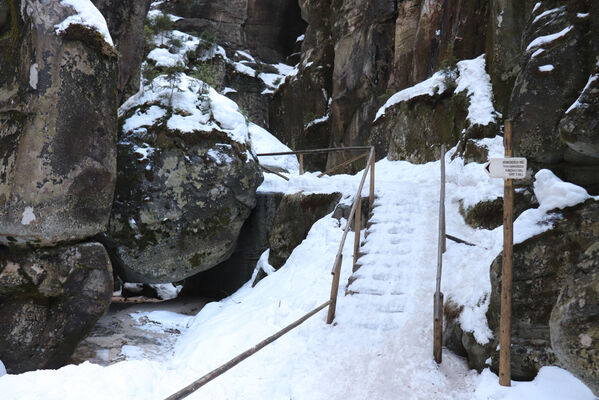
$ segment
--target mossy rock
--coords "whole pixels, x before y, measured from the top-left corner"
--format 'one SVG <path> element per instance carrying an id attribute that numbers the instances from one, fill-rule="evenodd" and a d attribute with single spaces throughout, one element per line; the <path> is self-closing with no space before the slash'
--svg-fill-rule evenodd
<path id="1" fill-rule="evenodd" d="M 321 194 L 312 194 L 306 195 L 302 193 L 298 193 L 284 196 L 277 210 L 268 239 L 270 247 L 269 263 L 276 268 L 281 267 L 286 261 L 295 247 L 297 247 L 306 237 L 313 224 L 319 219 L 332 212 L 341 198 L 341 193 Z"/>
<path id="2" fill-rule="evenodd" d="M 503 198 L 499 197 L 492 200 L 488 200 L 482 201 L 465 209 L 460 203 L 459 211 L 468 225 L 474 228 L 479 228 L 492 230 L 503 224 Z M 526 187 L 516 189 L 514 196 L 514 220 L 527 209 L 537 207 L 538 203 L 531 189 Z"/>
<path id="3" fill-rule="evenodd" d="M 81 243 L 77 244 L 32 250 L 0 248 L 0 357 L 9 373 L 19 373 L 40 369 L 52 369 L 64 366 L 69 360 L 77 345 L 91 330 L 99 318 L 107 311 L 112 297 L 113 283 L 111 264 L 104 248 L 98 243 Z"/>

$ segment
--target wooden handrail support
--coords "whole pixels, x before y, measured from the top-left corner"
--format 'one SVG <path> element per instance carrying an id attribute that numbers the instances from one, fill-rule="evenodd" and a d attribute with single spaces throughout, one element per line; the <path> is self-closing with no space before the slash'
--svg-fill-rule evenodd
<path id="1" fill-rule="evenodd" d="M 359 155 L 343 162 L 318 175 L 317 177 L 320 178 L 344 166 L 352 163 L 360 159 L 368 156 L 370 152 L 366 152 L 364 153 Z M 302 156 L 300 153 L 300 157 Z"/>
<path id="2" fill-rule="evenodd" d="M 270 173 L 272 173 L 282 178 L 287 181 L 289 181 L 289 178 L 280 173 L 269 168 L 261 164 L 258 164 L 261 168 Z"/>
<path id="3" fill-rule="evenodd" d="M 443 294 L 441 291 L 441 279 L 443 254 L 446 250 L 445 213 L 445 145 L 441 145 L 441 151 L 440 164 L 441 168 L 440 191 L 439 218 L 439 232 L 438 243 L 437 264 L 436 287 L 434 298 L 434 310 L 433 339 L 433 353 L 435 361 L 439 364 L 442 362 L 442 344 L 443 322 Z"/>
<path id="4" fill-rule="evenodd" d="M 205 375 L 179 391 L 168 397 L 164 400 L 179 400 L 188 396 L 209 382 L 221 375 L 260 350 L 295 328 L 320 311 L 325 308 L 330 304 L 330 299 L 302 317 L 256 345 L 215 369 Z"/>
<path id="5" fill-rule="evenodd" d="M 348 151 L 370 150 L 373 148 L 370 146 L 351 146 L 349 147 L 328 148 L 301 150 L 285 152 L 261 153 L 255 155 L 257 156 L 273 156 L 286 155 L 309 154 L 314 154 L 331 152 Z"/>
<path id="6" fill-rule="evenodd" d="M 271 153 L 258 154 L 258 156 L 269 156 L 295 154 L 304 154 L 333 151 L 358 150 L 369 150 L 369 158 L 356 194 L 353 199 L 353 203 L 341 241 L 335 260 L 335 264 L 333 268 L 333 282 L 331 290 L 331 298 L 327 301 L 286 327 L 212 371 L 165 399 L 166 400 L 179 400 L 188 396 L 206 384 L 219 376 L 298 326 L 317 313 L 328 306 L 329 307 L 327 319 L 329 325 L 334 319 L 335 308 L 339 283 L 340 271 L 343 256 L 342 252 L 344 245 L 350 226 L 350 220 L 356 215 L 356 240 L 359 244 L 360 217 L 355 212 L 361 200 L 361 194 L 369 169 L 371 174 L 370 187 L 370 206 L 372 207 L 374 199 L 374 172 L 375 152 L 374 147 L 345 147 L 347 148 L 305 150 L 293 152 Z M 357 247 L 355 243 L 354 248 L 354 260 L 357 260 Z M 263 166 L 261 167 L 270 172 L 276 173 L 276 172 Z M 279 175 L 288 180 L 288 178 L 277 173 Z"/>
<path id="7" fill-rule="evenodd" d="M 370 169 L 374 166 L 375 152 L 374 147 L 371 147 L 369 158 L 357 191 L 354 197 L 352 207 L 349 215 L 347 219 L 347 223 L 341 240 L 337 254 L 335 258 L 335 263 L 332 271 L 333 277 L 329 310 L 327 318 L 327 324 L 331 324 L 334 319 L 336 306 L 342 259 L 342 254 L 344 246 L 350 227 L 350 220 L 356 215 L 356 211 L 364 184 L 369 171 L 371 171 L 370 204 L 371 208 L 373 206 L 374 194 L 374 181 L 373 170 Z"/>

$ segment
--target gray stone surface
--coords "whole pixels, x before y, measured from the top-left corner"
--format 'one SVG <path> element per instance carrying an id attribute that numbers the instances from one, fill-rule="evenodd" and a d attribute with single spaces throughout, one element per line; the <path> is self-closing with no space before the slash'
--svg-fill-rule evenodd
<path id="1" fill-rule="evenodd" d="M 78 343 L 91 330 L 95 323 L 107 310 L 111 300 L 113 285 L 111 264 L 103 246 L 98 243 L 85 243 L 35 250 L 20 250 L 0 248 L 0 357 L 10 374 L 45 368 L 57 368 L 66 364 Z"/>
<path id="2" fill-rule="evenodd" d="M 201 296 L 216 299 L 220 299 L 230 295 L 249 281 L 260 257 L 269 247 L 268 238 L 277 209 L 284 194 L 271 192 L 272 193 L 256 193 L 256 206 L 241 228 L 233 253 L 229 259 L 210 269 L 186 279 L 181 294 L 183 296 Z"/>
<path id="3" fill-rule="evenodd" d="M 306 237 L 313 224 L 319 219 L 332 212 L 341 198 L 341 194 L 337 193 L 327 194 L 312 194 L 306 195 L 300 192 L 295 194 L 285 195 L 281 201 L 274 218 L 268 240 L 270 247 L 269 262 L 273 267 L 278 268 L 282 266 L 290 255 L 294 248 L 298 246 Z"/>
<path id="4" fill-rule="evenodd" d="M 234 141 L 221 131 L 184 133 L 168 129 L 163 118 L 152 126 L 133 132 L 124 132 L 118 146 L 119 169 L 116 192 L 108 232 L 99 239 L 107 245 L 115 268 L 123 280 L 131 282 L 154 283 L 175 282 L 213 267 L 228 258 L 234 250 L 236 240 L 242 225 L 255 205 L 255 192 L 263 178 L 256 162 L 249 158 L 247 146 Z M 143 158 L 135 149 L 149 147 L 156 149 Z M 148 105 L 140 105 L 130 110 L 123 121 L 139 109 Z"/>
<path id="5" fill-rule="evenodd" d="M 118 65 L 119 69 L 117 85 L 120 95 L 119 105 L 123 101 L 127 94 L 133 94 L 139 90 L 139 71 L 144 55 L 144 23 L 152 0 L 91 0 L 94 4 L 105 17 L 109 30 L 119 55 Z"/>
<path id="6" fill-rule="evenodd" d="M 599 201 L 589 200 L 583 204 L 565 209 L 555 216 L 554 228 L 514 246 L 512 314 L 512 375 L 514 379 L 531 380 L 543 365 L 558 365 L 567 369 L 596 391 L 597 387 L 597 365 L 599 358 L 599 323 L 596 318 L 598 303 L 597 288 L 599 277 L 596 270 L 599 245 Z M 492 290 L 487 319 L 495 338 L 487 346 L 481 346 L 464 335 L 461 340 L 468 354 L 470 365 L 479 369 L 485 368 L 487 357 L 492 357 L 492 367 L 496 372 L 498 365 L 498 353 L 495 349 L 499 338 L 499 325 L 502 257 L 498 255 L 491 267 L 491 278 Z"/>
<path id="7" fill-rule="evenodd" d="M 61 242 L 79 240 L 103 231 L 107 224 L 113 197 L 116 174 L 116 99 L 117 59 L 115 50 L 106 43 L 100 34 L 80 25 L 72 25 L 58 37 L 54 26 L 73 13 L 72 9 L 55 0 L 25 0 L 22 9 L 16 1 L 8 1 L 9 17 L 3 28 L 7 33 L 0 35 L 0 243 L 12 245 L 28 244 L 51 245 Z"/>
<path id="8" fill-rule="evenodd" d="M 296 0 L 232 0 L 222 1 L 201 0 L 177 1 L 165 3 L 164 8 L 183 19 L 176 21 L 175 28 L 194 33 L 209 32 L 215 36 L 219 43 L 238 49 L 249 49 L 256 53 L 263 61 L 273 63 L 283 61 L 292 52 L 297 37 L 305 31 L 305 23 L 301 20 L 300 10 Z"/>

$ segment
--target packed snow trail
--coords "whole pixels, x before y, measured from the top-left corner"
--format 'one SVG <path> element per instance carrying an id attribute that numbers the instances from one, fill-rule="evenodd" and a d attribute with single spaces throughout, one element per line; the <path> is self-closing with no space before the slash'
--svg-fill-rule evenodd
<path id="1" fill-rule="evenodd" d="M 473 375 L 467 368 L 463 360 L 448 352 L 444 354 L 444 364 L 437 366 L 432 359 L 432 303 L 436 269 L 439 178 L 430 173 L 413 175 L 413 171 L 401 168 L 394 171 L 378 167 L 377 193 L 358 261 L 359 269 L 349 278 L 348 295 L 338 301 L 342 305 L 337 314 L 338 327 L 353 331 L 350 336 L 363 337 L 366 343 L 357 349 L 352 348 L 350 357 L 357 371 L 350 372 L 350 378 L 360 380 L 341 392 L 332 394 L 332 398 L 368 399 L 471 399 L 474 388 Z M 420 167 L 428 170 L 433 165 Z"/>
<path id="2" fill-rule="evenodd" d="M 188 399 L 233 400 L 316 400 L 323 399 L 364 400 L 442 400 L 446 399 L 499 400 L 591 400 L 595 397 L 583 384 L 566 371 L 555 367 L 544 367 L 533 382 L 515 382 L 511 388 L 499 387 L 497 376 L 486 370 L 481 374 L 468 369 L 465 361 L 445 350 L 442 364 L 437 366 L 432 357 L 432 300 L 435 287 L 439 162 L 421 165 L 383 160 L 376 164 L 376 199 L 368 235 L 364 240 L 362 264 L 349 288 L 364 293 L 345 295 L 344 288 L 352 274 L 353 240 L 346 240 L 336 318 L 332 325 L 327 325 L 324 311 L 192 394 Z M 331 270 L 346 221 L 327 216 L 314 224 L 307 237 L 292 253 L 284 266 L 261 281 L 253 289 L 249 283 L 227 299 L 206 305 L 189 323 L 170 353 L 160 359 L 135 358 L 136 352 L 130 350 L 128 360 L 105 367 L 89 363 L 0 377 L 0 392 L 3 400 L 49 400 L 125 398 L 130 399 L 163 399 L 271 335 L 328 299 L 331 285 Z M 475 231 L 465 225 L 457 210 L 458 199 L 467 196 L 470 200 L 501 192 L 501 184 L 488 180 L 481 166 L 456 160 L 448 168 L 448 229 L 475 243 L 474 236 L 485 244 L 475 249 L 449 242 L 442 290 L 471 310 L 469 319 L 483 319 L 485 310 L 476 308 L 488 285 L 488 266 L 499 250 L 500 231 Z M 269 175 L 260 190 L 342 192 L 346 204 L 357 189 L 361 174 L 316 178 L 311 172 L 287 181 Z M 528 227 L 545 213 L 532 211 L 515 222 L 517 230 L 523 217 Z M 266 264 L 269 255 L 265 253 L 258 264 Z"/>

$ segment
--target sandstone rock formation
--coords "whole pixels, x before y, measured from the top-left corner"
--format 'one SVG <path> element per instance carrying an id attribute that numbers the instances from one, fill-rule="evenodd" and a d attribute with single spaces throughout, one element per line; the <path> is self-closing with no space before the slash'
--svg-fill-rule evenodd
<path id="1" fill-rule="evenodd" d="M 30 251 L 0 248 L 0 357 L 10 373 L 19 373 L 36 369 L 61 367 L 68 361 L 77 344 L 91 330 L 95 323 L 106 311 L 110 303 L 112 295 L 112 272 L 108 255 L 100 243 L 84 243 L 73 245 L 67 245 Z"/>
<path id="2" fill-rule="evenodd" d="M 490 77 L 485 73 L 485 59 L 481 56 L 472 60 L 465 60 L 458 62 L 455 68 L 446 68 L 436 73 L 430 78 L 412 87 L 398 92 L 391 97 L 378 112 L 371 131 L 371 142 L 375 144 L 378 152 L 388 152 L 387 157 L 392 160 L 405 159 L 418 164 L 438 159 L 440 145 L 445 144 L 449 149 L 459 143 L 459 151 L 467 160 L 486 161 L 486 156 L 482 159 L 477 159 L 482 153 L 476 150 L 476 145 L 472 140 L 495 136 L 497 132 L 497 114 L 494 108 Z"/>
<path id="3" fill-rule="evenodd" d="M 118 144 L 119 171 L 115 197 L 108 234 L 101 240 L 108 246 L 114 266 L 122 278 L 129 282 L 162 283 L 178 281 L 214 266 L 228 258 L 232 253 L 240 228 L 255 204 L 255 189 L 262 181 L 262 175 L 249 150 L 246 121 L 234 103 L 203 85 L 200 81 L 184 76 L 176 84 L 163 75 L 155 79 L 145 92 L 135 96 L 123 107 L 122 134 Z"/>
<path id="4" fill-rule="evenodd" d="M 100 33 L 86 26 L 73 24 L 58 35 L 56 26 L 75 12 L 56 0 L 42 2 L 29 0 L 19 7 L 15 1 L 10 1 L 4 28 L 7 32 L 0 37 L 0 230 L 0 243 L 12 245 L 19 244 L 53 245 L 59 242 L 81 240 L 104 230 L 110 212 L 116 175 L 116 86 L 117 60 L 115 51 Z"/>
<path id="5" fill-rule="evenodd" d="M 558 360 L 564 367 L 585 382 L 595 393 L 599 393 L 599 327 L 596 320 L 599 313 L 599 242 L 595 241 L 581 255 L 575 266 L 575 271 L 561 291 L 556 304 L 553 309 L 549 323 L 551 335 L 551 346 Z M 596 214 L 587 215 L 594 219 L 596 225 Z"/>
<path id="6" fill-rule="evenodd" d="M 100 15 L 89 2 L 88 12 L 96 15 L 91 19 L 80 18 L 79 10 L 56 0 L 25 0 L 21 2 L 10 0 L 0 2 L 0 354 L 9 372 L 17 373 L 40 368 L 56 368 L 65 364 L 76 346 L 108 308 L 112 292 L 112 268 L 106 252 L 99 243 L 75 243 L 103 231 L 107 225 L 116 181 L 117 57 L 107 28 Z"/>
<path id="7" fill-rule="evenodd" d="M 413 85 L 429 77 L 442 67 L 453 67 L 458 59 L 472 59 L 484 53 L 486 25 L 487 3 L 479 0 L 448 2 L 423 1 L 419 0 L 399 2 L 338 1 L 328 2 L 305 0 L 300 2 L 303 18 L 308 22 L 298 74 L 278 90 L 271 106 L 271 130 L 292 148 L 306 148 L 374 144 L 377 148 L 377 158 L 387 155 L 388 133 L 372 132 L 372 122 L 378 109 L 393 91 Z M 329 156 L 328 165 L 334 165 L 347 155 L 339 154 Z M 318 129 L 308 123 L 318 120 Z M 442 112 L 446 117 L 445 122 L 453 115 Z M 314 167 L 324 169 L 322 162 Z M 392 126 L 385 126 L 390 133 Z"/>
<path id="8" fill-rule="evenodd" d="M 512 314 L 512 375 L 514 379 L 531 380 L 541 367 L 547 365 L 558 365 L 567 369 L 592 388 L 597 391 L 599 352 L 599 325 L 596 318 L 597 306 L 597 251 L 599 244 L 599 202 L 591 199 L 580 205 L 565 209 L 553 216 L 554 228 L 514 246 Z M 489 326 L 495 334 L 495 339 L 484 346 L 479 345 L 470 335 L 458 332 L 469 359 L 469 365 L 480 370 L 486 367 L 486 359 L 492 356 L 492 369 L 497 370 L 499 357 L 496 348 L 499 338 L 500 291 L 502 255 L 496 258 L 491 267 L 491 280 L 492 286 L 491 299 L 487 316 Z"/>
<path id="9" fill-rule="evenodd" d="M 139 71 L 144 55 L 144 23 L 152 0 L 91 0 L 105 18 L 111 35 L 119 55 L 117 88 L 120 94 L 119 105 L 128 94 L 134 94 L 139 88 Z"/>
<path id="10" fill-rule="evenodd" d="M 595 3 L 580 0 L 568 2 L 562 1 L 542 2 L 538 7 L 531 3 L 497 1 L 494 7 L 496 19 L 490 21 L 493 25 L 494 34 L 489 42 L 488 54 L 492 54 L 490 66 L 499 102 L 501 112 L 513 121 L 514 147 L 517 154 L 528 158 L 536 168 L 550 168 L 560 177 L 585 187 L 592 193 L 596 193 L 599 182 L 599 158 L 594 156 L 591 148 L 595 142 L 588 137 L 579 141 L 573 125 L 578 125 L 583 130 L 592 125 L 593 118 L 585 110 L 592 102 L 588 96 L 593 90 L 588 84 L 595 75 L 598 50 L 596 34 L 599 11 Z"/>
<path id="11" fill-rule="evenodd" d="M 165 4 L 165 9 L 184 19 L 176 21 L 175 27 L 184 31 L 199 34 L 203 32 L 209 32 L 215 36 L 219 43 L 227 44 L 237 49 L 249 49 L 253 51 L 264 61 L 274 63 L 282 61 L 291 53 L 297 37 L 305 31 L 305 26 L 300 17 L 300 11 L 296 0 L 234 0 L 223 2 L 216 2 L 207 0 L 182 1 L 178 0 Z"/>
<path id="12" fill-rule="evenodd" d="M 342 196 L 338 193 L 326 194 L 312 194 L 306 195 L 302 193 L 295 193 L 297 194 L 285 195 L 282 199 L 273 221 L 271 231 L 269 235 L 268 240 L 270 247 L 269 264 L 276 268 L 281 267 L 285 262 L 295 247 L 303 241 L 314 223 L 321 218 L 333 211 Z"/>
<path id="13" fill-rule="evenodd" d="M 279 205 L 283 196 L 283 193 L 256 193 L 256 205 L 242 227 L 236 242 L 235 248 L 230 258 L 216 266 L 191 277 L 185 280 L 181 295 L 199 296 L 207 298 L 220 299 L 230 295 L 246 283 L 251 278 L 257 263 L 263 252 L 269 248 L 268 237 Z"/>
<path id="14" fill-rule="evenodd" d="M 393 79 L 394 87 L 400 89 L 411 86 L 426 79 L 439 69 L 452 65 L 458 60 L 474 58 L 485 52 L 485 42 L 489 2 L 482 0 L 460 0 L 449 2 L 422 0 L 410 0 L 398 2 L 397 18 L 395 22 L 394 35 Z"/>

